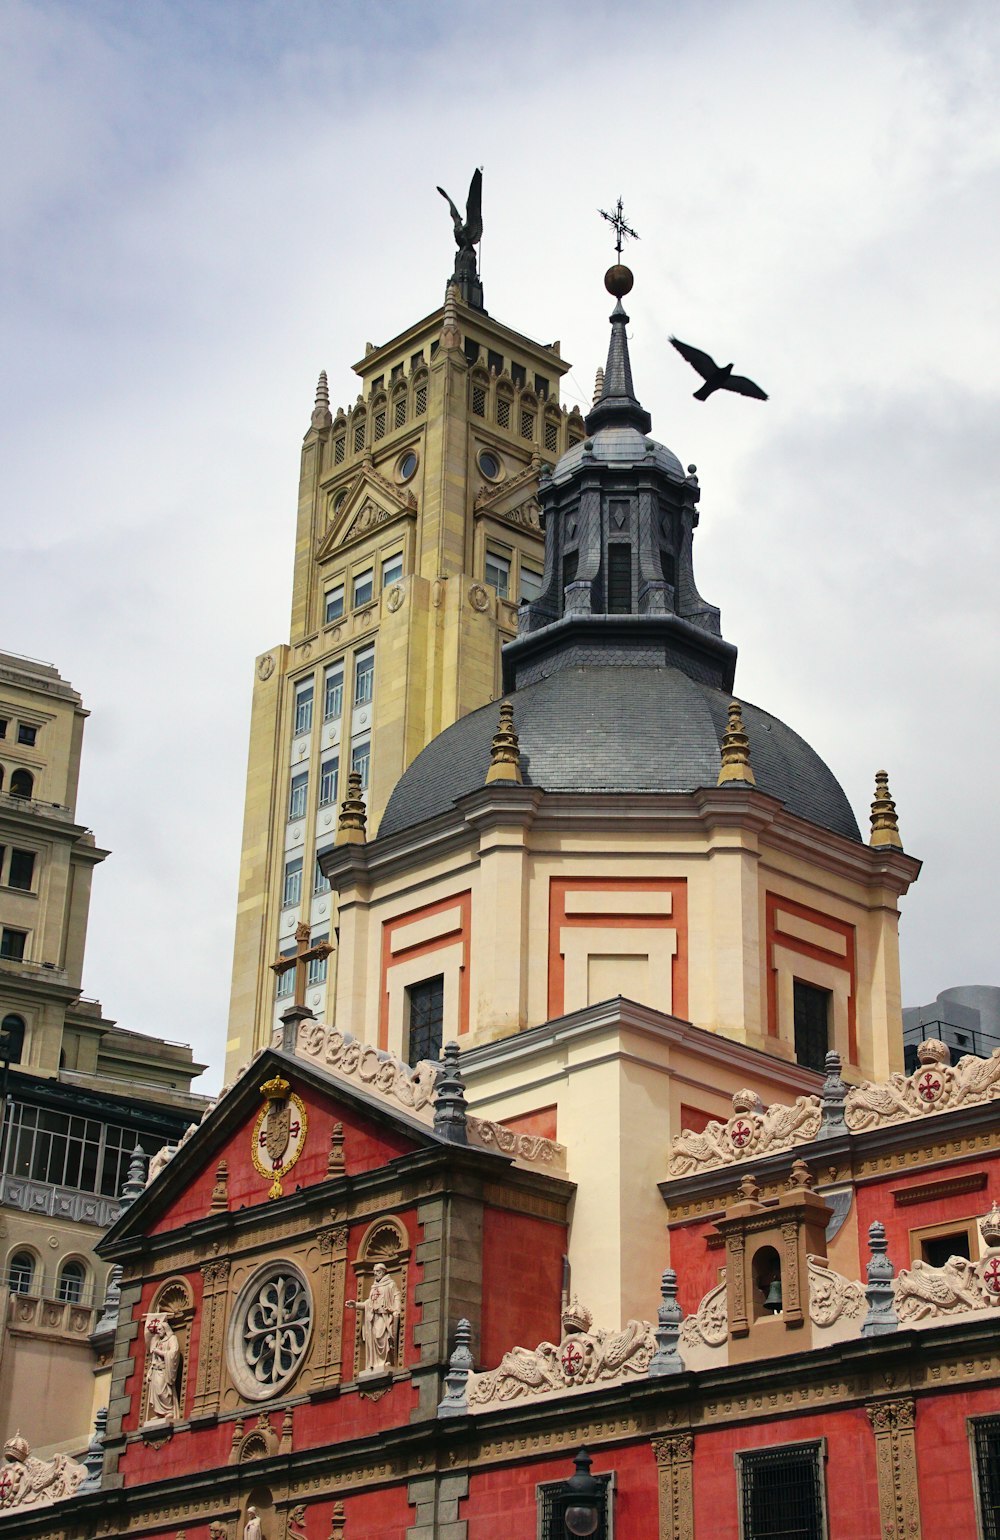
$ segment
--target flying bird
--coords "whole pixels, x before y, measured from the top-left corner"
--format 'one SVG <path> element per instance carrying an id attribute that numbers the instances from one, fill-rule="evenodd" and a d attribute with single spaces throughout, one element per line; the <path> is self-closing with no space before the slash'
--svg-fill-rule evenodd
<path id="1" fill-rule="evenodd" d="M 480 167 L 473 174 L 468 195 L 465 221 L 446 191 L 438 185 L 437 190 L 448 203 L 452 215 L 456 242 L 460 250 L 471 250 L 481 239 L 483 231 L 481 206 L 482 188 L 482 171 Z"/>
<path id="2" fill-rule="evenodd" d="M 704 401 L 718 389 L 728 390 L 761 400 L 768 400 L 768 395 L 755 382 L 743 376 L 733 374 L 733 363 L 721 367 L 706 353 L 671 336 L 670 342 L 681 355 L 704 378 L 705 384 L 693 393 L 695 400 Z"/>

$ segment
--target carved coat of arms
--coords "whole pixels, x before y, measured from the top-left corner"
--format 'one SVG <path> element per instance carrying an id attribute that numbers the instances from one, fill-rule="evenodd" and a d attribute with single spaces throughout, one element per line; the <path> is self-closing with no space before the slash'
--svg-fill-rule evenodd
<path id="1" fill-rule="evenodd" d="M 305 1141 L 307 1122 L 306 1110 L 300 1098 L 292 1092 L 289 1083 L 278 1075 L 259 1088 L 266 1103 L 255 1123 L 253 1134 L 252 1156 L 255 1167 L 263 1177 L 270 1179 L 269 1198 L 276 1198 L 283 1195 L 282 1179 L 292 1168 L 298 1159 Z"/>

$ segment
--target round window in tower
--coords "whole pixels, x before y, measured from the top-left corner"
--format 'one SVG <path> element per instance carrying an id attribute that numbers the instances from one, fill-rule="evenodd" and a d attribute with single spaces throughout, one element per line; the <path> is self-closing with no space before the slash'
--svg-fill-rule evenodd
<path id="1" fill-rule="evenodd" d="M 418 456 L 414 450 L 407 450 L 401 455 L 396 467 L 396 478 L 398 482 L 404 483 L 412 479 L 416 472 L 418 465 Z"/>
<path id="2" fill-rule="evenodd" d="M 278 1394 L 287 1387 L 301 1368 L 309 1347 L 313 1324 L 313 1301 L 307 1280 L 296 1266 L 285 1260 L 268 1264 L 253 1274 L 241 1290 L 230 1323 L 228 1338 L 228 1358 L 233 1381 L 242 1395 L 251 1400 L 265 1400 Z"/>
<path id="3" fill-rule="evenodd" d="M 491 451 L 484 449 L 479 452 L 477 459 L 477 464 L 482 475 L 489 481 L 500 481 L 503 476 L 503 465 L 498 456 Z"/>

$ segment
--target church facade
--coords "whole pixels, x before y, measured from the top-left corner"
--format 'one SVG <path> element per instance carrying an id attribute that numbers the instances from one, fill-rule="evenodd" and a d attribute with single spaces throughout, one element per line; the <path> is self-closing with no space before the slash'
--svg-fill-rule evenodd
<path id="1" fill-rule="evenodd" d="M 422 748 L 401 753 L 380 805 L 354 766 L 318 865 L 337 904 L 338 960 L 321 1012 L 309 994 L 316 931 L 299 917 L 284 949 L 289 995 L 263 1041 L 192 1133 L 149 1181 L 136 1169 L 128 1204 L 101 1246 L 121 1274 L 110 1398 L 84 1464 L 39 1461 L 12 1438 L 0 1476 L 0 1534 L 184 1540 L 553 1540 L 577 1534 L 647 1540 L 992 1538 L 1000 1525 L 998 1056 L 953 1060 L 944 1042 L 924 1040 L 915 1072 L 903 1069 L 897 909 L 920 865 L 904 850 L 886 775 L 878 772 L 867 839 L 832 771 L 789 726 L 733 694 L 736 652 L 693 577 L 700 483 L 652 433 L 633 383 L 624 306 L 632 276 L 618 265 L 605 280 L 615 300 L 603 385 L 577 441 L 533 472 L 545 555 L 498 665 L 504 700 L 445 714 Z M 468 305 L 455 286 L 434 327 L 467 393 L 476 389 L 461 338 Z"/>

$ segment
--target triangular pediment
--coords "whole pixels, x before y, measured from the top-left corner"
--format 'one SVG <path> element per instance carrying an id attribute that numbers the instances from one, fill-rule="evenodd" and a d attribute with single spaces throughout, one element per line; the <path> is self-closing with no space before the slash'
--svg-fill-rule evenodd
<path id="1" fill-rule="evenodd" d="M 352 1084 L 301 1057 L 270 1049 L 264 1051 L 217 1101 L 131 1205 L 126 1208 L 106 1236 L 108 1256 L 142 1236 L 163 1235 L 202 1220 L 259 1207 L 265 1210 L 344 1174 L 337 1166 L 342 1154 L 345 1168 L 353 1177 L 445 1143 L 419 1115 L 394 1106 L 390 1099 Z"/>
<path id="2" fill-rule="evenodd" d="M 372 463 L 365 461 L 347 490 L 347 494 L 326 533 L 320 538 L 315 559 L 321 562 L 344 547 L 364 538 L 380 526 L 403 517 L 414 517 L 417 509 L 416 497 L 408 488 L 399 486 L 376 470 Z"/>
<path id="3" fill-rule="evenodd" d="M 537 495 L 538 465 L 533 463 L 516 475 L 495 485 L 483 485 L 476 497 L 474 506 L 476 518 L 485 516 L 541 534 L 540 506 Z"/>

